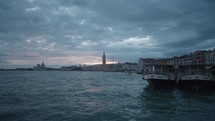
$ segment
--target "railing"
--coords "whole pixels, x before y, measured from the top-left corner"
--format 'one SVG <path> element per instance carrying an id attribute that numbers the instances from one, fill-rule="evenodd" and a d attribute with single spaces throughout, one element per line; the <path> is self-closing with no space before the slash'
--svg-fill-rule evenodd
<path id="1" fill-rule="evenodd" d="M 203 72 L 195 71 L 192 71 L 188 72 L 178 72 L 183 74 L 186 75 L 207 75 L 209 73 Z"/>
<path id="2" fill-rule="evenodd" d="M 166 72 L 154 71 L 156 72 L 151 71 L 148 71 L 143 73 L 145 75 L 150 74 L 154 74 L 167 75 L 168 76 L 173 74 L 175 74 L 170 72 Z"/>

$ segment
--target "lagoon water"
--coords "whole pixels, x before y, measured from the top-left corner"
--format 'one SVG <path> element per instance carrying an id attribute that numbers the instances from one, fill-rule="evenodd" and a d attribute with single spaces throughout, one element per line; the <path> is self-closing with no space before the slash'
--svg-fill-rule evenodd
<path id="1" fill-rule="evenodd" d="M 81 72 L 43 71 L 0 71 L 0 121 L 215 121 L 215 93 L 211 91 L 190 91 L 174 89 L 163 89 L 153 90 L 147 87 L 148 83 L 142 79 L 142 75 L 133 74 L 105 72 Z"/>

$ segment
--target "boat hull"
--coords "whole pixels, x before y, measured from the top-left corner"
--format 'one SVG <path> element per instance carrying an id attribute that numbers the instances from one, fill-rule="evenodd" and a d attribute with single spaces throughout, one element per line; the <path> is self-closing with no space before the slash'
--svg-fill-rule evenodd
<path id="1" fill-rule="evenodd" d="M 176 84 L 177 84 L 175 79 L 173 78 L 175 77 L 168 75 L 170 76 L 158 74 L 148 74 L 144 76 L 144 80 L 148 81 L 149 85 L 154 88 L 165 87 L 165 88 L 170 87 L 171 87 L 171 88 L 176 86 Z"/>
<path id="2" fill-rule="evenodd" d="M 192 88 L 197 89 L 215 89 L 215 81 L 211 80 L 178 80 L 178 86 L 179 88 L 183 88 L 192 89 Z"/>
<path id="3" fill-rule="evenodd" d="M 207 89 L 214 88 L 215 82 L 215 81 L 211 80 L 213 79 L 206 75 L 200 75 L 196 74 L 194 75 L 189 75 L 183 76 L 179 79 L 181 80 L 178 80 L 178 87 L 183 88 L 194 88 L 199 89 L 203 88 Z"/>
<path id="4" fill-rule="evenodd" d="M 152 86 L 154 88 L 162 88 L 163 87 L 168 88 L 172 88 L 176 87 L 177 84 L 175 80 L 169 80 L 155 79 L 147 79 L 148 82 L 150 86 Z"/>

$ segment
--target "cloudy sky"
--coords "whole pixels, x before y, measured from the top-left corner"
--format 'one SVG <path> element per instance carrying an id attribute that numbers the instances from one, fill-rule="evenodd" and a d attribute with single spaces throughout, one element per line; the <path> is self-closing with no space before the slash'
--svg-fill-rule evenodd
<path id="1" fill-rule="evenodd" d="M 101 55 L 106 51 L 107 61 L 130 62 L 138 62 L 139 57 L 145 57 L 164 58 L 176 55 L 180 55 L 192 52 L 198 49 L 211 49 L 215 47 L 215 0 L 0 0 L 0 68 L 31 67 L 44 61 L 46 65 L 53 66 L 71 65 L 78 64 L 92 64 L 101 63 Z"/>

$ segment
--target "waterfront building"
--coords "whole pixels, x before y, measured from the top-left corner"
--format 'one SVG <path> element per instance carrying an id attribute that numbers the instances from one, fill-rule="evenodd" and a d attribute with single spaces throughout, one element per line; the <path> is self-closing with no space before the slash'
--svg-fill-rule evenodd
<path id="1" fill-rule="evenodd" d="M 139 66 L 144 70 L 146 67 L 146 65 L 155 64 L 162 64 L 173 65 L 175 68 L 176 70 L 179 66 L 183 65 L 200 64 L 204 64 L 213 65 L 214 67 L 215 63 L 215 49 L 213 50 L 198 50 L 193 53 L 188 54 L 180 56 L 175 56 L 171 58 L 165 59 L 156 59 L 150 58 L 146 59 L 140 58 L 139 61 Z"/>
<path id="2" fill-rule="evenodd" d="M 169 59 L 155 59 L 149 58 L 143 59 L 145 58 L 140 58 L 139 61 L 139 66 L 140 68 L 144 68 L 146 65 L 155 64 L 168 64 Z"/>
<path id="3" fill-rule="evenodd" d="M 157 62 L 156 61 L 156 59 L 150 58 L 140 58 L 139 60 L 139 64 L 138 62 L 140 68 L 144 68 L 145 66 L 149 64 Z"/>
<path id="4" fill-rule="evenodd" d="M 212 51 L 209 50 L 205 55 L 205 63 L 211 65 L 215 65 L 215 49 Z"/>
<path id="5" fill-rule="evenodd" d="M 177 56 L 171 57 L 173 58 L 168 59 L 167 63 L 168 65 L 172 65 L 176 68 L 178 68 L 179 65 L 183 65 L 192 64 L 193 62 L 193 54 L 189 54 L 191 55 L 184 55 L 179 57 Z"/>
<path id="6" fill-rule="evenodd" d="M 196 64 L 205 64 L 205 54 L 208 52 L 204 50 L 198 50 L 194 52 L 193 57 L 193 63 Z"/>
<path id="7" fill-rule="evenodd" d="M 193 63 L 193 54 L 191 53 L 190 55 L 186 55 L 182 56 L 184 57 L 184 65 L 188 65 Z"/>

